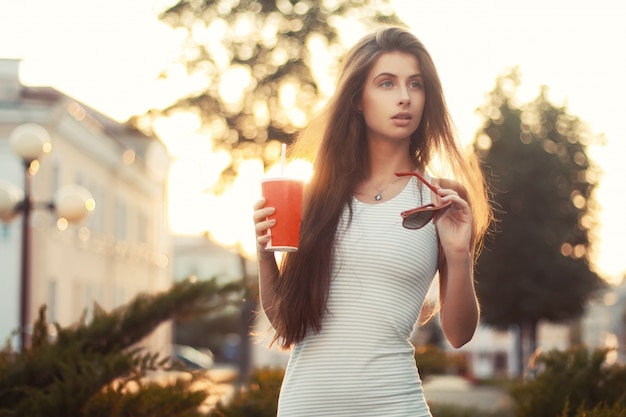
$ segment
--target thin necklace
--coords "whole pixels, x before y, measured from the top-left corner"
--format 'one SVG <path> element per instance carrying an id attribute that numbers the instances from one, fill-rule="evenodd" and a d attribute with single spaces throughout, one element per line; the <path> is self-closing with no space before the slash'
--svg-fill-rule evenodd
<path id="1" fill-rule="evenodd" d="M 398 178 L 384 187 L 385 188 L 380 189 L 371 185 L 371 187 L 378 191 L 377 192 L 373 197 L 375 201 L 381 201 L 383 198 L 383 192 L 385 191 L 394 184 L 401 180 L 403 178 Z"/>

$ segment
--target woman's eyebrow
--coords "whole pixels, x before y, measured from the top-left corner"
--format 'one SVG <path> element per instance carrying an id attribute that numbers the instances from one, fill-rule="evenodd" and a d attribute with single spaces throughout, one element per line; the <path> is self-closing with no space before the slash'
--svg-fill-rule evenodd
<path id="1" fill-rule="evenodd" d="M 395 74 L 387 72 L 382 72 L 375 76 L 374 79 L 377 79 L 381 77 L 387 77 L 395 78 L 399 77 Z M 416 74 L 411 75 L 407 78 L 413 79 L 414 78 L 423 78 L 422 74 L 420 73 L 416 73 Z"/>

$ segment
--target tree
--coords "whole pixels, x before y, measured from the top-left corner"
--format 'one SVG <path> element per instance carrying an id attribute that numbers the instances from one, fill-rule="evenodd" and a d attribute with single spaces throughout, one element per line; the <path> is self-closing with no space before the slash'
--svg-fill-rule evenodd
<path id="1" fill-rule="evenodd" d="M 193 1 L 181 0 L 160 14 L 160 18 L 171 26 L 186 33 L 181 60 L 191 78 L 201 79 L 201 88 L 183 97 L 166 109 L 152 111 L 148 116 L 151 120 L 181 112 L 191 112 L 201 119 L 200 134 L 213 142 L 214 148 L 227 150 L 233 158 L 230 167 L 224 171 L 222 180 L 236 176 L 239 161 L 257 157 L 269 165 L 280 157 L 280 143 L 291 142 L 293 133 L 305 125 L 314 109 L 326 98 L 324 85 L 328 79 L 328 72 L 345 50 L 339 35 L 339 26 L 369 27 L 374 23 L 400 23 L 387 0 L 240 0 L 236 1 L 216 0 Z M 333 64 L 316 74 L 315 67 L 328 60 Z"/>
<path id="2" fill-rule="evenodd" d="M 539 321 L 563 322 L 580 316 L 589 297 L 602 283 L 590 267 L 591 232 L 595 223 L 593 192 L 599 173 L 587 156 L 587 146 L 596 139 L 589 132 L 587 126 L 563 107 L 557 107 L 548 101 L 546 87 L 542 88 L 536 100 L 520 106 L 515 106 L 515 95 L 520 83 L 520 72 L 515 69 L 497 79 L 496 88 L 490 93 L 488 102 L 479 109 L 486 122 L 475 140 L 475 147 L 481 157 L 492 191 L 497 214 L 496 230 L 477 261 L 477 293 L 482 306 L 482 318 L 485 323 L 501 329 L 516 325 L 520 331 L 520 369 L 536 348 L 536 332 Z"/>
<path id="3" fill-rule="evenodd" d="M 347 34 L 346 27 L 356 28 L 352 32 L 365 31 L 365 27 L 375 24 L 401 24 L 387 0 L 180 0 L 159 15 L 163 21 L 186 34 L 181 57 L 190 79 L 200 80 L 200 86 L 165 109 L 156 109 L 134 120 L 135 125 L 144 129 L 160 118 L 189 112 L 199 118 L 198 136 L 212 142 L 214 152 L 225 150 L 230 154 L 230 161 L 217 184 L 206 184 L 209 193 L 218 194 L 238 175 L 241 162 L 252 159 L 262 160 L 266 168 L 280 159 L 281 144 L 291 142 L 295 132 L 306 125 L 309 119 L 330 92 L 327 83 L 336 63 L 346 50 L 339 32 Z M 248 355 L 250 342 L 246 332 L 254 317 L 253 312 L 256 302 L 256 285 L 248 282 L 251 288 L 241 311 L 242 329 L 240 351 L 240 375 L 244 384 L 249 370 Z"/>

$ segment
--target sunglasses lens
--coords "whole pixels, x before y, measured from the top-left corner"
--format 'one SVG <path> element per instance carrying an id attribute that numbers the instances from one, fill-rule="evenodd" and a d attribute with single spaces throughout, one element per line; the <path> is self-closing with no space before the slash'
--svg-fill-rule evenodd
<path id="1" fill-rule="evenodd" d="M 403 221 L 403 227 L 410 229 L 418 229 L 424 226 L 432 219 L 434 215 L 434 211 L 430 210 L 425 211 L 419 211 L 412 214 L 406 217 Z"/>

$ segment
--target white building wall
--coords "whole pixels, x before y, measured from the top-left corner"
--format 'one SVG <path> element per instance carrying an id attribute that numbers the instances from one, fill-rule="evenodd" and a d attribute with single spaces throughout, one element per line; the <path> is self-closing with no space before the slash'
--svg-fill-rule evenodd
<path id="1" fill-rule="evenodd" d="M 137 155 L 113 138 L 83 106 L 58 93 L 59 98 L 50 102 L 22 104 L 16 101 L 0 107 L 0 178 L 23 188 L 23 168 L 8 144 L 8 135 L 18 124 L 34 121 L 45 127 L 51 136 L 52 151 L 41 158 L 39 171 L 33 180 L 33 196 L 39 201 L 50 202 L 59 187 L 69 184 L 79 184 L 89 189 L 96 201 L 96 209 L 85 221 L 64 230 L 57 228 L 57 216 L 42 207 L 32 213 L 31 276 L 31 293 L 30 314 L 31 322 L 35 320 L 40 305 L 48 304 L 48 317 L 65 327 L 77 321 L 85 310 L 92 315 L 94 300 L 108 311 L 127 302 L 139 292 L 154 292 L 166 290 L 172 282 L 172 242 L 166 223 L 166 182 L 169 159 L 162 144 L 152 138 L 145 155 Z M 19 311 L 21 215 L 9 224 L 0 223 L 0 275 L 2 283 L 0 294 L 0 341 L 4 341 L 19 325 Z M 159 329 L 147 342 L 150 349 L 168 352 L 171 341 L 171 326 L 167 324 Z"/>

